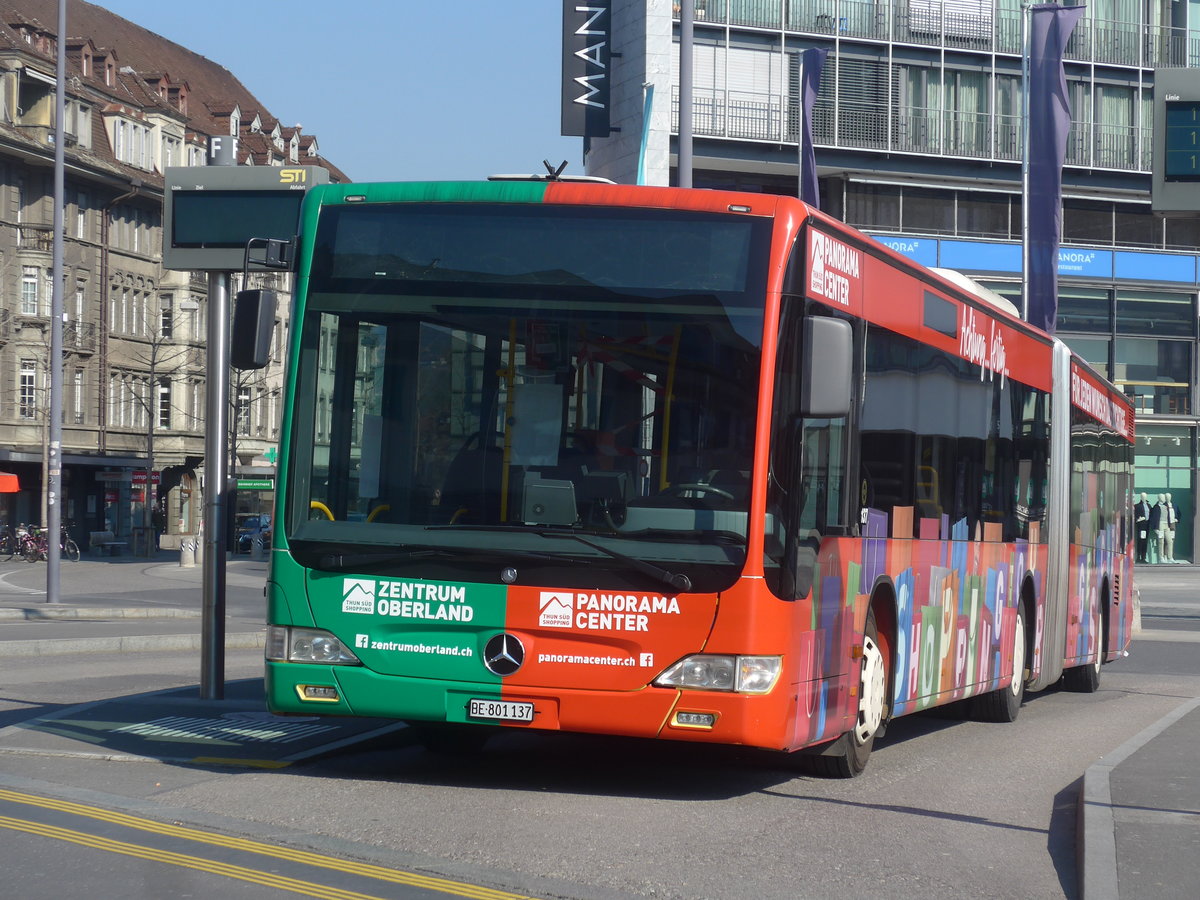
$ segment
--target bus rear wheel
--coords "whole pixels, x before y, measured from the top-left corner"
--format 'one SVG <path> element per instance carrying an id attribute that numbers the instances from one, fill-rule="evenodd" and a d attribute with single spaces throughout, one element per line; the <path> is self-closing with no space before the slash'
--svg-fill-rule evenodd
<path id="1" fill-rule="evenodd" d="M 1094 693 L 1099 689 L 1103 651 L 1098 648 L 1095 661 L 1081 666 L 1069 668 L 1064 671 L 1062 678 L 1063 686 L 1067 691 L 1081 693 Z"/>
<path id="2" fill-rule="evenodd" d="M 881 734 L 887 706 L 887 693 L 889 661 L 879 640 L 873 608 L 868 613 L 863 636 L 863 650 L 858 695 L 859 700 L 856 721 L 851 729 L 820 750 L 807 755 L 802 751 L 797 756 L 797 761 L 803 770 L 809 773 L 826 777 L 845 778 L 856 777 L 864 771 L 873 748 L 874 739 Z"/>
<path id="3" fill-rule="evenodd" d="M 1062 678 L 1062 685 L 1067 691 L 1081 693 L 1095 693 L 1099 687 L 1105 646 L 1107 646 L 1107 616 L 1102 612 L 1092 620 L 1099 623 L 1099 639 L 1102 643 L 1097 648 L 1095 661 L 1084 665 L 1065 669 Z M 1105 583 L 1098 602 L 1102 603 L 1104 597 L 1108 597 L 1108 587 Z"/>
<path id="4" fill-rule="evenodd" d="M 972 709 L 973 716 L 976 720 L 988 722 L 1011 722 L 1016 719 L 1024 698 L 1026 645 L 1025 624 L 1022 608 L 1018 607 L 1014 631 L 1012 652 L 1013 662 L 1012 682 L 1007 686 L 975 697 Z"/>

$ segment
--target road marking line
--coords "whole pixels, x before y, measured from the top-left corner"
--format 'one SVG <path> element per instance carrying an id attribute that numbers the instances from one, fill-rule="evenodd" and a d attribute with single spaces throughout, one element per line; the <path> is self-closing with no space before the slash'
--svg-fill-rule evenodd
<path id="1" fill-rule="evenodd" d="M 6 579 L 12 574 L 17 574 L 14 572 L 8 572 L 0 575 L 0 585 L 8 589 L 9 592 L 20 594 L 45 594 L 45 590 L 26 588 L 8 583 Z"/>
<path id="2" fill-rule="evenodd" d="M 30 821 L 0 816 L 0 827 L 73 843 L 83 846 L 142 859 L 211 873 L 244 881 L 273 887 L 327 900 L 385 900 L 378 897 L 259 871 L 226 863 L 135 844 L 131 844 L 77 831 Z"/>
<path id="3" fill-rule="evenodd" d="M 524 895 L 369 864 L 334 858 L 315 853 L 172 825 L 91 806 L 0 788 L 0 800 L 60 811 L 148 832 L 246 852 L 362 876 L 392 883 L 402 884 L 479 900 L 531 900 Z"/>

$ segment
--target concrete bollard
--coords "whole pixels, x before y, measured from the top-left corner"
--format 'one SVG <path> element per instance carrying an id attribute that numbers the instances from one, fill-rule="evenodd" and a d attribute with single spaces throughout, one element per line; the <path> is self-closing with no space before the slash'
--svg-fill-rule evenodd
<path id="1" fill-rule="evenodd" d="M 251 555 L 253 560 L 262 560 L 266 558 L 264 535 L 260 533 L 253 536 L 251 543 Z"/>
<path id="2" fill-rule="evenodd" d="M 179 566 L 188 568 L 195 567 L 196 563 L 196 542 L 194 537 L 189 535 L 183 535 L 180 539 L 180 555 Z"/>

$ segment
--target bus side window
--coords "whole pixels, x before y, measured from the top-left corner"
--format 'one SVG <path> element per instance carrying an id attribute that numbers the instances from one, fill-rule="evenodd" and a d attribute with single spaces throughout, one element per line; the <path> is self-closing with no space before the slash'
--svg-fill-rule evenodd
<path id="1" fill-rule="evenodd" d="M 851 398 L 852 330 L 847 321 L 821 316 L 804 317 L 805 302 L 797 297 L 785 297 L 775 383 L 766 552 L 768 577 L 776 594 L 788 600 L 807 595 L 815 572 L 816 554 L 822 535 L 845 532 L 845 505 L 848 412 Z"/>

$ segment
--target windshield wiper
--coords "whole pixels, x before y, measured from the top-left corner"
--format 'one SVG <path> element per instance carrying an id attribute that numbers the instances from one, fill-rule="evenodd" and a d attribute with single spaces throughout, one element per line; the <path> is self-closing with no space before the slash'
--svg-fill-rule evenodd
<path id="1" fill-rule="evenodd" d="M 692 582 L 686 574 L 672 572 L 648 562 L 608 548 L 573 533 L 557 532 L 538 532 L 545 537 L 567 538 L 577 541 L 627 565 L 639 572 L 649 576 L 678 592 L 689 592 L 692 588 Z"/>
<path id="2" fill-rule="evenodd" d="M 657 528 L 646 528 L 635 531 L 627 531 L 619 533 L 622 538 L 650 538 L 667 542 L 698 542 L 717 545 L 739 546 L 744 547 L 747 542 L 746 537 L 736 532 L 729 531 L 693 530 L 680 530 Z"/>

